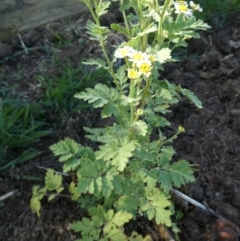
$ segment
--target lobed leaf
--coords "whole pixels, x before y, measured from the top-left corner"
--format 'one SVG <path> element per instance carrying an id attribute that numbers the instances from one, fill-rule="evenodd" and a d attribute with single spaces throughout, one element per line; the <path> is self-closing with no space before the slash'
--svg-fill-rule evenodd
<path id="1" fill-rule="evenodd" d="M 135 149 L 135 144 L 134 146 L 133 142 L 128 142 L 126 141 L 122 143 L 116 143 L 116 142 L 105 144 L 107 145 L 100 146 L 100 150 L 96 152 L 96 159 L 98 159 L 98 160 L 102 158 L 106 161 L 110 161 L 112 165 L 116 166 L 117 167 L 119 171 L 123 171 L 126 166 L 128 162 L 130 157 L 132 156 L 132 153 Z"/>
<path id="2" fill-rule="evenodd" d="M 195 180 L 193 175 L 193 171 L 190 164 L 186 161 L 185 160 L 181 160 L 179 161 L 172 164 L 172 165 L 168 167 L 168 171 L 170 172 L 171 178 L 175 186 L 178 187 L 187 183 L 192 182 Z"/>
<path id="3" fill-rule="evenodd" d="M 142 202 L 141 208 L 142 211 L 146 211 L 147 215 L 150 220 L 154 218 L 157 224 L 163 224 L 167 226 L 171 226 L 171 221 L 170 217 L 171 215 L 171 211 L 169 210 L 168 209 L 171 203 L 165 195 L 156 188 L 155 189 L 151 189 L 149 192 L 147 188 L 146 189 L 146 200 L 147 198 L 146 202 L 143 197 Z"/>
<path id="4" fill-rule="evenodd" d="M 58 156 L 66 154 L 71 154 L 72 156 L 77 154 L 79 150 L 80 145 L 78 144 L 73 140 L 69 138 L 65 138 L 65 139 L 57 143 L 50 146 L 50 150 L 54 153 L 55 156 Z"/>
<path id="5" fill-rule="evenodd" d="M 85 92 L 80 92 L 82 93 L 75 94 L 75 97 L 79 99 L 83 99 L 84 101 L 88 101 L 88 103 L 92 103 L 95 108 L 97 108 L 102 107 L 110 102 L 115 102 L 118 97 L 118 92 L 117 90 L 113 88 L 109 88 L 105 85 L 101 84 L 97 84 L 94 89 L 88 88 L 87 88 Z"/>
<path id="6" fill-rule="evenodd" d="M 53 169 L 48 169 L 48 170 L 45 177 L 45 185 L 49 191 L 51 191 L 58 190 L 60 187 L 62 183 L 62 176 L 60 174 L 56 173 L 55 173 Z"/>
<path id="7" fill-rule="evenodd" d="M 99 17 L 107 13 L 108 11 L 108 9 L 111 3 L 110 1 L 99 1 L 96 9 L 95 10 L 96 13 L 98 17 Z"/>
<path id="8" fill-rule="evenodd" d="M 108 69 L 107 64 L 106 66 L 106 62 L 101 59 L 97 58 L 96 59 L 90 58 L 88 59 L 87 60 L 82 62 L 83 64 L 88 65 L 93 65 L 97 68 L 96 69 L 104 68 L 102 69 Z"/>
<path id="9" fill-rule="evenodd" d="M 133 122 L 132 126 L 137 130 L 140 135 L 145 136 L 146 136 L 147 132 L 148 126 L 144 121 L 140 120 Z"/>

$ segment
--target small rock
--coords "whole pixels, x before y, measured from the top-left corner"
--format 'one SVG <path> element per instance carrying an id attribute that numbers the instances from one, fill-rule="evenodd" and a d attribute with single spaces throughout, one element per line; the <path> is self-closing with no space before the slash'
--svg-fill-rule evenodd
<path id="1" fill-rule="evenodd" d="M 234 227 L 229 222 L 219 219 L 213 224 L 212 229 L 213 233 L 214 231 L 215 236 L 215 240 L 218 241 L 238 241 L 238 236 L 236 231 Z"/>

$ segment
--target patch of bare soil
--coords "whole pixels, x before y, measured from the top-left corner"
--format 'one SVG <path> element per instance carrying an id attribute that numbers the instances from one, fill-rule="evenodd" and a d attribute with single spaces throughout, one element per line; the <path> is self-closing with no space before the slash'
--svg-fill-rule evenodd
<path id="1" fill-rule="evenodd" d="M 239 235 L 240 215 L 240 19 L 239 15 L 229 16 L 224 28 L 213 29 L 202 35 L 200 39 L 190 41 L 188 50 L 181 55 L 181 61 L 167 64 L 163 73 L 163 77 L 190 90 L 196 94 L 203 103 L 203 109 L 197 109 L 185 99 L 177 105 L 169 116 L 172 126 L 167 131 L 170 135 L 179 125 L 183 125 L 186 130 L 175 142 L 176 158 L 184 158 L 195 165 L 196 182 L 185 186 L 180 190 L 185 194 L 215 211 L 229 221 L 219 221 L 217 217 L 188 203 L 183 207 L 184 217 L 179 224 L 181 231 L 181 241 L 227 241 L 236 241 Z M 60 170 L 60 166 L 47 150 L 48 146 L 64 136 L 72 136 L 66 126 L 66 133 L 60 133 L 58 138 L 55 137 L 41 145 L 40 150 L 43 154 L 33 161 L 8 173 L 3 173 L 0 182 L 0 196 L 12 190 L 18 189 L 17 193 L 4 201 L 5 206 L 0 209 L 0 240 L 7 241 L 61 240 L 67 241 L 74 240 L 77 236 L 69 229 L 69 224 L 75 220 L 79 220 L 85 213 L 76 204 L 65 198 L 60 198 L 52 203 L 42 202 L 42 216 L 38 219 L 31 211 L 29 205 L 32 186 L 42 182 L 28 181 L 22 175 L 28 175 L 43 178 L 45 171 L 36 167 L 39 165 Z M 55 22 L 22 35 L 22 40 L 29 49 L 28 54 L 22 48 L 18 38 L 16 37 L 4 42 L 0 43 L 0 61 L 2 73 L 5 77 L 1 83 L 4 87 L 18 83 L 23 97 L 33 94 L 37 95 L 36 88 L 38 83 L 36 79 L 37 74 L 44 73 L 50 75 L 56 75 L 60 72 L 52 63 L 56 56 L 64 61 L 71 61 L 76 67 L 81 57 L 95 57 L 100 55 L 98 46 L 89 42 L 82 28 L 86 19 L 76 16 L 68 24 L 64 21 Z M 146 224 L 140 219 L 135 228 L 141 230 L 143 234 L 151 233 L 153 240 L 163 240 L 150 224 Z M 108 23 L 119 21 L 116 15 L 112 14 L 104 20 Z M 108 44 L 116 44 L 118 40 L 114 34 Z M 21 76 L 20 81 L 16 76 L 21 69 Z M 61 47 L 57 36 L 61 36 Z M 90 125 L 98 125 L 98 123 L 92 123 Z"/>

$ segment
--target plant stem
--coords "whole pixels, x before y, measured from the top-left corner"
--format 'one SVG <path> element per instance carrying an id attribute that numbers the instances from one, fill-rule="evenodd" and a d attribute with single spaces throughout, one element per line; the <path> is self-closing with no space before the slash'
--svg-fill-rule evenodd
<path id="1" fill-rule="evenodd" d="M 109 67 L 108 71 L 109 73 L 113 78 L 113 82 L 115 83 L 118 90 L 122 95 L 122 89 L 119 84 L 116 78 L 114 73 L 113 66 L 112 62 L 111 62 L 107 52 L 106 47 L 104 43 L 103 37 L 102 36 L 100 43 L 100 45 L 103 51 L 105 57 L 107 61 Z"/>
<path id="2" fill-rule="evenodd" d="M 120 87 L 118 82 L 116 78 L 114 73 L 112 61 L 110 61 L 110 59 L 108 55 L 104 41 L 104 38 L 102 34 L 99 42 L 102 49 L 107 62 L 109 68 L 108 70 L 109 74 L 113 77 L 113 82 L 115 83 L 118 90 L 122 95 L 122 88 Z M 86 4 L 91 14 L 94 19 L 95 23 L 100 27 L 101 27 L 100 20 L 99 16 L 95 13 L 89 0 Z M 96 4 L 98 4 L 94 2 L 95 6 L 95 8 L 97 7 Z"/>
<path id="3" fill-rule="evenodd" d="M 100 25 L 100 21 L 98 17 L 95 13 L 89 0 L 87 3 L 86 1 L 86 4 L 91 14 L 94 19 L 94 20 L 99 27 Z"/>
<path id="4" fill-rule="evenodd" d="M 164 4 L 164 5 L 160 18 L 159 26 L 158 27 L 158 31 L 156 37 L 157 35 L 157 41 L 158 45 L 162 44 L 163 40 L 164 40 L 163 31 L 163 25 L 166 9 L 167 11 L 168 6 L 171 6 L 172 2 L 172 0 L 166 0 Z"/>
<path id="5" fill-rule="evenodd" d="M 143 31 L 145 26 L 144 26 L 143 22 L 145 22 L 141 20 L 143 20 L 142 5 L 142 0 L 137 0 L 138 10 L 139 16 L 140 28 L 140 32 L 141 32 Z M 144 51 L 144 37 L 143 35 L 142 42 L 142 51 Z"/>
<path id="6" fill-rule="evenodd" d="M 122 12 L 122 13 L 125 25 L 126 28 L 128 33 L 128 38 L 130 39 L 131 38 L 131 34 L 128 21 L 127 22 L 127 18 L 125 10 L 123 11 Z M 120 1 L 121 5 L 123 4 L 123 0 Z"/>
<path id="7" fill-rule="evenodd" d="M 134 80 L 131 80 L 130 85 L 130 90 L 129 97 L 132 98 L 134 97 L 134 91 L 135 87 L 134 84 Z M 131 118 L 131 122 L 135 121 L 134 120 L 134 108 L 133 103 L 130 104 Z"/>
<path id="8" fill-rule="evenodd" d="M 144 89 L 144 96 L 143 96 L 140 108 L 143 108 L 145 104 L 145 101 L 148 96 L 150 91 L 151 80 L 150 76 L 147 80 L 147 83 L 145 88 Z"/>

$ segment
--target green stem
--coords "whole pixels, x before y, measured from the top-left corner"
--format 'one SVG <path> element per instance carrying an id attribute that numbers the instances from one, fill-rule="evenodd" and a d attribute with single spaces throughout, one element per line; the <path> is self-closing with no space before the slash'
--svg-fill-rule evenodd
<path id="1" fill-rule="evenodd" d="M 105 57 L 107 61 L 107 63 L 109 67 L 108 71 L 109 73 L 113 78 L 113 82 L 115 83 L 118 90 L 122 95 L 123 90 L 122 92 L 122 89 L 117 80 L 114 73 L 113 66 L 112 62 L 111 62 L 107 52 L 106 47 L 104 43 L 103 36 L 100 41 L 100 45 L 103 51 Z"/>
<path id="2" fill-rule="evenodd" d="M 142 51 L 145 52 L 147 47 L 148 47 L 148 34 L 145 34 L 143 37 L 143 47 Z M 144 29 L 146 29 L 149 25 L 151 21 L 151 17 L 149 17 L 146 21 L 146 25 L 145 23 Z"/>
<path id="3" fill-rule="evenodd" d="M 86 4 L 95 22 L 99 27 L 100 25 L 100 21 L 98 17 L 94 11 L 90 2 L 89 0 L 87 3 L 86 1 Z"/>
<path id="4" fill-rule="evenodd" d="M 159 144 L 159 148 L 169 142 L 172 142 L 175 138 L 176 140 L 177 136 L 182 132 L 178 131 L 176 132 L 178 133 L 176 133 L 171 137 L 165 141 L 164 141 L 160 143 Z"/>
<path id="5" fill-rule="evenodd" d="M 143 31 L 145 26 L 144 25 L 143 17 L 142 8 L 142 0 L 139 0 L 137 1 L 138 11 L 140 26 L 140 32 L 141 32 Z M 144 37 L 143 35 L 142 42 L 142 47 L 141 45 L 142 49 L 140 50 L 144 51 Z"/>
<path id="6" fill-rule="evenodd" d="M 134 80 L 131 80 L 130 85 L 130 91 L 129 96 L 130 98 L 134 98 L 134 91 L 135 87 L 134 84 Z M 130 104 L 131 118 L 131 122 L 133 122 L 135 117 L 134 116 L 134 108 L 133 103 Z"/>
<path id="7" fill-rule="evenodd" d="M 163 29 L 163 24 L 165 16 L 165 13 L 168 7 L 171 6 L 172 2 L 172 0 L 166 0 L 164 4 L 164 5 L 160 18 L 160 22 L 158 28 L 158 32 L 156 36 L 157 36 L 157 43 L 158 45 L 162 44 L 163 40 L 164 42 Z"/>
<path id="8" fill-rule="evenodd" d="M 124 11 L 122 11 L 122 13 L 125 25 L 126 28 L 128 33 L 128 38 L 130 39 L 131 38 L 131 34 L 129 24 L 127 20 L 126 12 Z M 121 0 L 120 4 L 121 2 L 121 6 L 123 4 L 123 0 Z"/>
<path id="9" fill-rule="evenodd" d="M 147 82 L 146 86 L 144 90 L 144 95 L 142 99 L 141 106 L 138 108 L 143 108 L 145 104 L 146 99 L 149 95 L 150 88 L 151 82 L 151 78 L 150 76 L 147 80 Z"/>
<path id="10" fill-rule="evenodd" d="M 117 88 L 120 93 L 122 93 L 122 88 L 120 87 L 118 82 L 116 78 L 114 73 L 112 61 L 110 59 L 108 55 L 104 41 L 103 35 L 102 37 L 101 35 L 100 45 L 102 49 L 107 62 L 109 68 L 108 70 L 109 74 L 113 77 L 113 81 L 116 85 Z M 91 14 L 94 19 L 95 23 L 100 27 L 101 27 L 100 22 L 99 16 L 95 13 L 89 0 L 86 4 Z M 95 6 L 95 8 L 97 7 L 96 4 L 98 4 L 94 2 Z"/>

